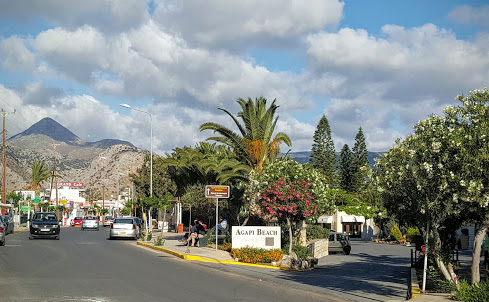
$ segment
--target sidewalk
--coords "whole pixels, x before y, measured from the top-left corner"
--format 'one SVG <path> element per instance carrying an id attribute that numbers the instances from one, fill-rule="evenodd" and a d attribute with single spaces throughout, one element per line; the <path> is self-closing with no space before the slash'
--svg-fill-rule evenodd
<path id="1" fill-rule="evenodd" d="M 161 230 L 153 230 L 152 237 L 150 241 L 141 240 L 137 242 L 140 245 L 153 248 L 164 251 L 179 257 L 183 259 L 187 259 L 190 257 L 183 257 L 186 256 L 194 256 L 192 260 L 197 260 L 196 256 L 197 257 L 204 258 L 211 260 L 218 261 L 235 261 L 228 252 L 207 247 L 189 247 L 184 243 L 177 240 L 181 239 L 185 233 L 181 233 L 165 232 L 161 233 Z M 159 236 L 163 235 L 164 243 L 160 246 L 155 246 L 154 244 Z"/>
<path id="2" fill-rule="evenodd" d="M 189 247 L 182 242 L 177 241 L 183 237 L 184 233 L 163 232 L 163 235 L 160 230 L 153 230 L 152 238 L 150 241 L 140 240 L 136 243 L 139 245 L 171 254 L 182 259 L 195 261 L 219 263 L 226 264 L 260 267 L 272 269 L 291 270 L 286 268 L 277 267 L 269 265 L 245 263 L 236 261 L 232 258 L 229 252 L 224 251 L 209 247 Z M 159 236 L 163 237 L 164 241 L 161 246 L 155 246 L 154 244 Z"/>

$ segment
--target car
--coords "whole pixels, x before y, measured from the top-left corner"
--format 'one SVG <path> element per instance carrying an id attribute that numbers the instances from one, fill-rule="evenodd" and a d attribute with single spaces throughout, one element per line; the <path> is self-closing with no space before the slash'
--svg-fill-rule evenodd
<path id="1" fill-rule="evenodd" d="M 83 218 L 81 217 L 75 217 L 73 220 L 73 226 L 81 226 Z"/>
<path id="2" fill-rule="evenodd" d="M 123 217 L 121 218 L 115 218 L 111 226 L 110 225 L 110 230 L 109 239 L 120 238 L 131 238 L 137 240 L 141 235 L 141 229 L 138 224 L 134 217 Z"/>
<path id="3" fill-rule="evenodd" d="M 11 216 L 7 215 L 1 215 L 0 218 L 2 221 L 5 229 L 4 231 L 6 235 L 14 232 L 14 222 Z"/>
<path id="4" fill-rule="evenodd" d="M 99 221 L 98 217 L 92 216 L 85 216 L 82 221 L 81 228 L 81 230 L 90 229 L 96 229 L 98 232 L 99 228 Z"/>
<path id="5" fill-rule="evenodd" d="M 104 228 L 106 226 L 110 226 L 113 222 L 114 218 L 111 216 L 105 216 L 104 219 L 103 224 Z"/>
<path id="6" fill-rule="evenodd" d="M 30 220 L 30 230 L 29 239 L 33 239 L 39 237 L 53 237 L 58 240 L 60 239 L 60 227 L 59 222 L 57 216 L 55 212 L 36 212 Z"/>
<path id="7" fill-rule="evenodd" d="M 346 255 L 349 255 L 351 251 L 351 247 L 349 239 L 349 236 L 345 233 L 341 233 L 333 231 L 330 231 L 329 237 L 328 248 L 328 252 L 331 253 L 342 252 Z"/>
<path id="8" fill-rule="evenodd" d="M 4 246 L 5 244 L 5 235 L 6 237 L 4 226 L 2 220 L 0 220 L 0 246 Z"/>

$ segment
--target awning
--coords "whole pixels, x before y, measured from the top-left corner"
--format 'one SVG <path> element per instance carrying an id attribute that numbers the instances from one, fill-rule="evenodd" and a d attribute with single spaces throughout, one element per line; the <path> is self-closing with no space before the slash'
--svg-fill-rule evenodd
<path id="1" fill-rule="evenodd" d="M 358 223 L 365 223 L 365 217 L 363 216 L 345 215 L 347 216 L 342 216 L 341 219 L 343 223 L 357 222 Z"/>
<path id="2" fill-rule="evenodd" d="M 319 217 L 317 222 L 320 223 L 326 223 L 331 224 L 333 221 L 333 216 L 328 216 L 324 215 Z"/>
<path id="3" fill-rule="evenodd" d="M 11 208 L 12 206 L 13 205 L 9 204 L 0 203 L 0 207 Z"/>

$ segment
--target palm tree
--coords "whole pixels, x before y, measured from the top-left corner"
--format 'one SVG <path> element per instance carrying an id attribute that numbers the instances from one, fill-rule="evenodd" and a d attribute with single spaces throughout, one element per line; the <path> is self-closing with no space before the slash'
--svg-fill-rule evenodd
<path id="1" fill-rule="evenodd" d="M 278 107 L 274 100 L 268 109 L 266 107 L 267 100 L 261 96 L 254 101 L 250 98 L 246 101 L 240 98 L 237 101 L 243 110 L 238 113 L 237 117 L 242 119 L 243 125 L 228 111 L 218 107 L 232 118 L 239 130 L 239 134 L 219 124 L 211 122 L 202 124 L 199 131 L 208 130 L 213 130 L 221 135 L 208 138 L 207 140 L 212 140 L 219 142 L 232 148 L 240 161 L 254 169 L 261 171 L 263 166 L 267 161 L 276 157 L 280 151 L 279 146 L 282 142 L 291 147 L 291 140 L 285 133 L 279 132 L 272 138 L 278 118 L 274 116 L 275 112 Z"/>
<path id="2" fill-rule="evenodd" d="M 52 171 L 52 170 L 46 168 L 44 160 L 40 161 L 35 160 L 32 164 L 32 182 L 31 184 L 26 186 L 27 191 L 28 190 L 33 190 L 38 194 L 39 194 L 41 186 L 40 185 L 42 182 L 48 180 L 51 175 Z"/>

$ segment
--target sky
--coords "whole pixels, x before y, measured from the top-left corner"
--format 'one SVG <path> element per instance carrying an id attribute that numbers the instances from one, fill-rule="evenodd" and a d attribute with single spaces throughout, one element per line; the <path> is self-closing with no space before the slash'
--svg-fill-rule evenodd
<path id="1" fill-rule="evenodd" d="M 220 0 L 146 0 L 44 0 L 0 1 L 0 108 L 9 113 L 6 117 L 7 138 L 25 130 L 43 118 L 51 117 L 83 140 L 90 142 L 108 138 L 126 140 L 141 148 L 150 150 L 152 133 L 154 152 L 161 155 L 183 146 L 192 146 L 214 135 L 210 130 L 199 132 L 199 126 L 214 121 L 238 132 L 231 118 L 218 108 L 223 108 L 235 115 L 241 110 L 236 99 L 265 97 L 269 104 L 276 99 L 278 122 L 275 132 L 284 132 L 291 138 L 292 147 L 282 145 L 282 152 L 310 151 L 318 122 L 323 115 L 327 116 L 337 152 L 347 143 L 352 149 L 359 127 L 364 131 L 368 151 L 387 151 L 397 140 L 412 133 L 414 124 L 434 114 L 441 114 L 446 106 L 459 104 L 455 97 L 489 86 L 489 6 L 485 1 L 412 0 L 408 1 L 379 0 L 375 1 L 297 0 L 238 1 Z M 141 111 L 124 108 L 119 104 L 127 104 Z"/>

